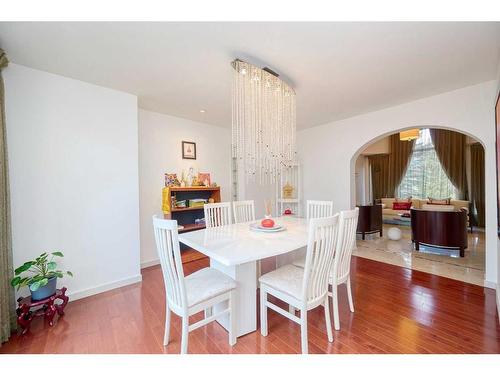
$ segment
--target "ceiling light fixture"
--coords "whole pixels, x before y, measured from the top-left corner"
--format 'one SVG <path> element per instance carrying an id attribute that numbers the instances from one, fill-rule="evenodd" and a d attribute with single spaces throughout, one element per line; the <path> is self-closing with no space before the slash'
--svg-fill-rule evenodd
<path id="1" fill-rule="evenodd" d="M 409 129 L 411 130 L 402 131 L 399 133 L 401 142 L 402 141 L 410 141 L 416 139 L 418 139 L 420 135 L 420 130 L 418 129 Z"/>
<path id="2" fill-rule="evenodd" d="M 246 62 L 236 59 L 231 64 L 234 69 L 233 76 L 232 105 L 232 151 L 233 157 L 241 161 L 246 175 L 249 180 L 256 180 L 261 184 L 275 183 L 282 170 L 296 163 L 296 99 L 295 90 L 279 78 L 278 74 L 268 68 L 261 68 Z"/>
<path id="3" fill-rule="evenodd" d="M 200 109 L 200 113 L 206 113 L 206 110 L 204 109 Z"/>

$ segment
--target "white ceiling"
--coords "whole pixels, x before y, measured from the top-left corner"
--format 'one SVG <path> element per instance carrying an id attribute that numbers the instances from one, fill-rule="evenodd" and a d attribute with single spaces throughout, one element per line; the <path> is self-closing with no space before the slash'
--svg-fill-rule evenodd
<path id="1" fill-rule="evenodd" d="M 238 58 L 272 68 L 291 83 L 297 94 L 297 123 L 299 129 L 309 127 L 398 104 L 496 78 L 500 47 L 500 23 L 39 23 L 24 23 L 2 22 L 0 26 L 0 45 L 15 63 L 132 93 L 138 96 L 141 108 L 222 126 L 231 126 L 231 60 Z"/>

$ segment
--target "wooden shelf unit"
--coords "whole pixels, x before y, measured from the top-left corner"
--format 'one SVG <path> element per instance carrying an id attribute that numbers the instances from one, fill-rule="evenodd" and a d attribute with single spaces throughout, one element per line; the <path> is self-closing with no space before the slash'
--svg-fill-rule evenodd
<path id="1" fill-rule="evenodd" d="M 177 208 L 172 208 L 171 212 L 176 212 L 189 211 L 198 210 L 202 210 L 205 208 L 202 206 L 195 206 L 197 207 L 193 207 Z"/>
<path id="2" fill-rule="evenodd" d="M 180 208 L 172 207 L 172 196 L 175 196 L 177 201 L 182 200 L 190 201 L 188 199 L 213 199 L 215 204 L 221 202 L 220 187 L 169 187 L 168 193 L 167 212 L 164 212 L 164 219 L 177 220 L 178 224 L 183 226 L 183 228 L 179 229 L 179 233 L 183 233 L 202 229 L 206 228 L 204 224 L 195 224 L 195 219 L 199 219 L 204 217 L 204 213 L 203 206 L 190 207 Z M 181 244 L 181 249 L 187 248 Z"/>
<path id="3" fill-rule="evenodd" d="M 177 192 L 196 191 L 210 191 L 219 192 L 219 196 L 220 194 L 220 187 L 208 187 L 200 186 L 198 187 L 170 187 L 170 191 Z"/>
<path id="4" fill-rule="evenodd" d="M 172 202 L 171 197 L 175 196 L 177 201 L 183 200 L 196 199 L 213 199 L 215 203 L 221 202 L 220 191 L 220 187 L 169 187 L 169 198 L 167 204 L 167 208 L 168 213 L 165 213 L 165 218 L 176 219 L 176 218 L 172 216 L 174 213 L 188 211 L 195 211 L 199 210 L 203 211 L 203 206 L 179 208 L 175 207 L 172 207 Z M 179 224 L 185 225 L 184 224 L 179 222 Z"/>
<path id="5" fill-rule="evenodd" d="M 197 230 L 204 229 L 207 227 L 203 224 L 185 224 L 184 223 L 183 228 L 179 229 L 179 233 L 183 233 Z"/>

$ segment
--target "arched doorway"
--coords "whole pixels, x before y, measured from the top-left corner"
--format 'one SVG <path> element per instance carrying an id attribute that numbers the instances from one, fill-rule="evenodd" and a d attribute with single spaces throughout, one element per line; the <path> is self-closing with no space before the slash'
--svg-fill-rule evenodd
<path id="1" fill-rule="evenodd" d="M 378 239 L 378 235 L 368 236 L 366 241 L 359 241 L 356 255 L 481 285 L 484 285 L 486 252 L 485 219 L 486 215 L 484 175 L 485 165 L 485 148 L 482 142 L 474 136 L 450 129 L 431 127 L 421 127 L 411 141 L 402 140 L 405 128 L 378 136 L 359 148 L 351 160 L 351 204 L 362 205 L 380 202 L 383 206 L 384 237 Z M 409 200 L 412 207 L 419 209 L 425 204 L 425 209 L 432 210 L 436 202 L 449 205 L 441 208 L 460 210 L 466 206 L 469 213 L 468 219 L 474 231 L 467 233 L 468 246 L 463 258 L 457 249 L 429 246 L 424 246 L 419 252 L 415 252 L 411 239 L 411 222 L 404 210 L 393 210 L 394 199 Z M 390 153 L 393 161 L 397 158 L 406 157 L 406 167 L 399 175 L 395 172 L 387 174 L 387 165 Z M 463 153 L 458 152 L 459 144 L 447 144 L 451 139 L 442 140 L 444 134 L 463 141 Z M 387 230 L 395 227 L 401 234 L 401 239 L 390 240 L 387 235 Z M 406 150 L 394 157 L 399 147 Z"/>

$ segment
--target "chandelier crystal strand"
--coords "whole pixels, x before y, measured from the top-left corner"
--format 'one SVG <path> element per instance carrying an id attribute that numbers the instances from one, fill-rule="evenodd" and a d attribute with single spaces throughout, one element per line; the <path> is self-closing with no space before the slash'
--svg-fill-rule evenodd
<path id="1" fill-rule="evenodd" d="M 294 90 L 275 75 L 246 62 L 240 60 L 236 60 L 232 62 L 233 69 L 232 110 L 232 156 L 238 160 L 243 167 L 248 181 L 256 181 L 263 185 L 277 182 L 282 170 L 289 167 L 296 162 L 296 99 Z"/>

